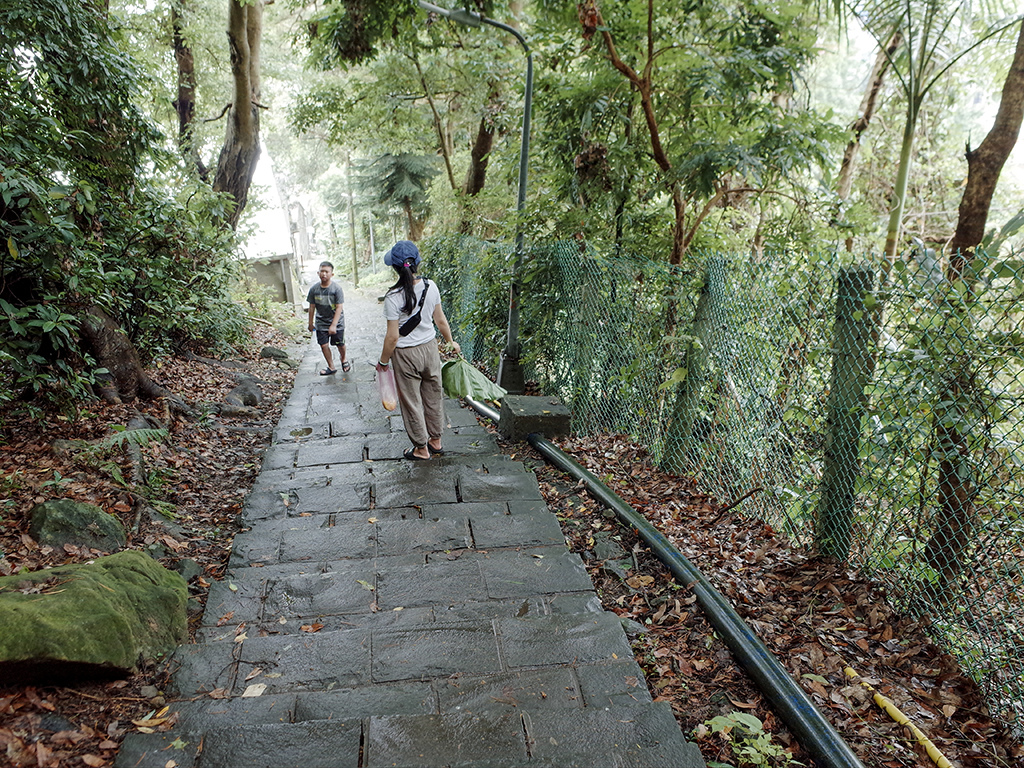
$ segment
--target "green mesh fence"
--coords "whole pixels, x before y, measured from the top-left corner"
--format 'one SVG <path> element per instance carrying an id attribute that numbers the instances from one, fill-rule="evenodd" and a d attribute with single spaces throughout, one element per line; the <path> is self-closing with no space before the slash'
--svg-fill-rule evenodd
<path id="1" fill-rule="evenodd" d="M 883 280 L 879 262 L 854 264 L 848 255 L 802 253 L 751 258 L 704 253 L 682 269 L 638 259 L 603 257 L 571 241 L 531 247 L 522 277 L 522 343 L 526 376 L 570 406 L 575 433 L 624 433 L 646 446 L 663 469 L 695 477 L 703 490 L 728 503 L 746 496 L 741 509 L 772 524 L 812 551 L 839 557 L 883 583 L 897 607 L 930 620 L 936 642 L 957 656 L 983 687 L 993 710 L 1010 722 L 1024 722 L 1024 619 L 1020 619 L 1024 577 L 1024 359 L 1024 266 L 1017 260 L 965 265 L 964 279 L 949 283 L 933 259 L 899 261 Z M 428 269 L 442 287 L 447 311 L 463 347 L 493 370 L 505 339 L 511 247 L 454 237 L 427 243 Z"/>

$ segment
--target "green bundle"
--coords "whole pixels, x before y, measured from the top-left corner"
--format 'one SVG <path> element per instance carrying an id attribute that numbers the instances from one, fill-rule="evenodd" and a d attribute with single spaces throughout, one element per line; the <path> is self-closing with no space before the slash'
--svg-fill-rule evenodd
<path id="1" fill-rule="evenodd" d="M 499 401 L 506 395 L 506 390 L 494 383 L 464 358 L 460 358 L 447 362 L 442 365 L 442 382 L 445 395 L 451 398 L 468 397 L 483 401 Z"/>

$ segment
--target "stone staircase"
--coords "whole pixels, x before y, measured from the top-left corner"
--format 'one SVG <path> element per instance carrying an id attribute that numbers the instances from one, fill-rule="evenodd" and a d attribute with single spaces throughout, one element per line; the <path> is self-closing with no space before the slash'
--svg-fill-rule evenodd
<path id="1" fill-rule="evenodd" d="M 503 455 L 473 414 L 448 401 L 444 456 L 420 463 L 400 458 L 408 443 L 399 417 L 379 408 L 369 366 L 332 377 L 317 377 L 318 350 L 309 352 L 242 515 L 248 529 L 236 537 L 226 577 L 211 588 L 197 644 L 180 647 L 171 660 L 172 688 L 166 692 L 176 721 L 169 731 L 128 735 L 117 757 L 118 768 L 359 768 L 431 766 L 684 767 L 705 766 L 697 748 L 685 741 L 667 703 L 653 703 L 618 617 L 603 611 L 579 557 L 567 551 L 556 519 L 544 504 L 533 473 Z"/>

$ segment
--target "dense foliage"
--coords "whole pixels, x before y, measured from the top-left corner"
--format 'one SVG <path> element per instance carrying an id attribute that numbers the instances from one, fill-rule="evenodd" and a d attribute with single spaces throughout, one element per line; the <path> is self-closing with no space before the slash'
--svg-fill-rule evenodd
<path id="1" fill-rule="evenodd" d="M 81 338 L 82 314 L 96 307 L 111 317 L 146 358 L 188 341 L 231 341 L 242 325 L 227 295 L 232 280 L 230 235 L 212 224 L 223 202 L 192 182 L 175 177 L 176 160 L 159 150 L 159 135 L 137 106 L 144 77 L 119 44 L 119 32 L 94 4 L 80 0 L 15 1 L 0 7 L 0 89 L 5 95 L 0 128 L 0 402 L 41 394 L 69 403 L 86 395 L 98 370 Z"/>

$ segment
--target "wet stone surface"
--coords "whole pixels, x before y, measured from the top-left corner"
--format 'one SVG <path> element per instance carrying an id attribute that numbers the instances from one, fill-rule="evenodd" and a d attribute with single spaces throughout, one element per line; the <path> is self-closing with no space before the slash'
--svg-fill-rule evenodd
<path id="1" fill-rule="evenodd" d="M 247 528 L 237 535 L 225 578 L 212 586 L 196 644 L 180 647 L 169 662 L 173 675 L 167 693 L 178 723 L 166 733 L 128 735 L 115 765 L 192 768 L 438 766 L 517 768 L 521 766 L 704 766 L 696 750 L 684 740 L 667 706 L 653 703 L 617 616 L 603 612 L 580 558 L 568 552 L 557 521 L 544 505 L 534 474 L 504 454 L 471 412 L 447 400 L 443 455 L 420 463 L 401 458 L 410 445 L 399 414 L 382 410 L 368 361 L 379 352 L 383 327 L 378 306 L 346 288 L 346 324 L 352 373 L 320 378 L 320 350 L 311 347 L 240 518 Z"/>

